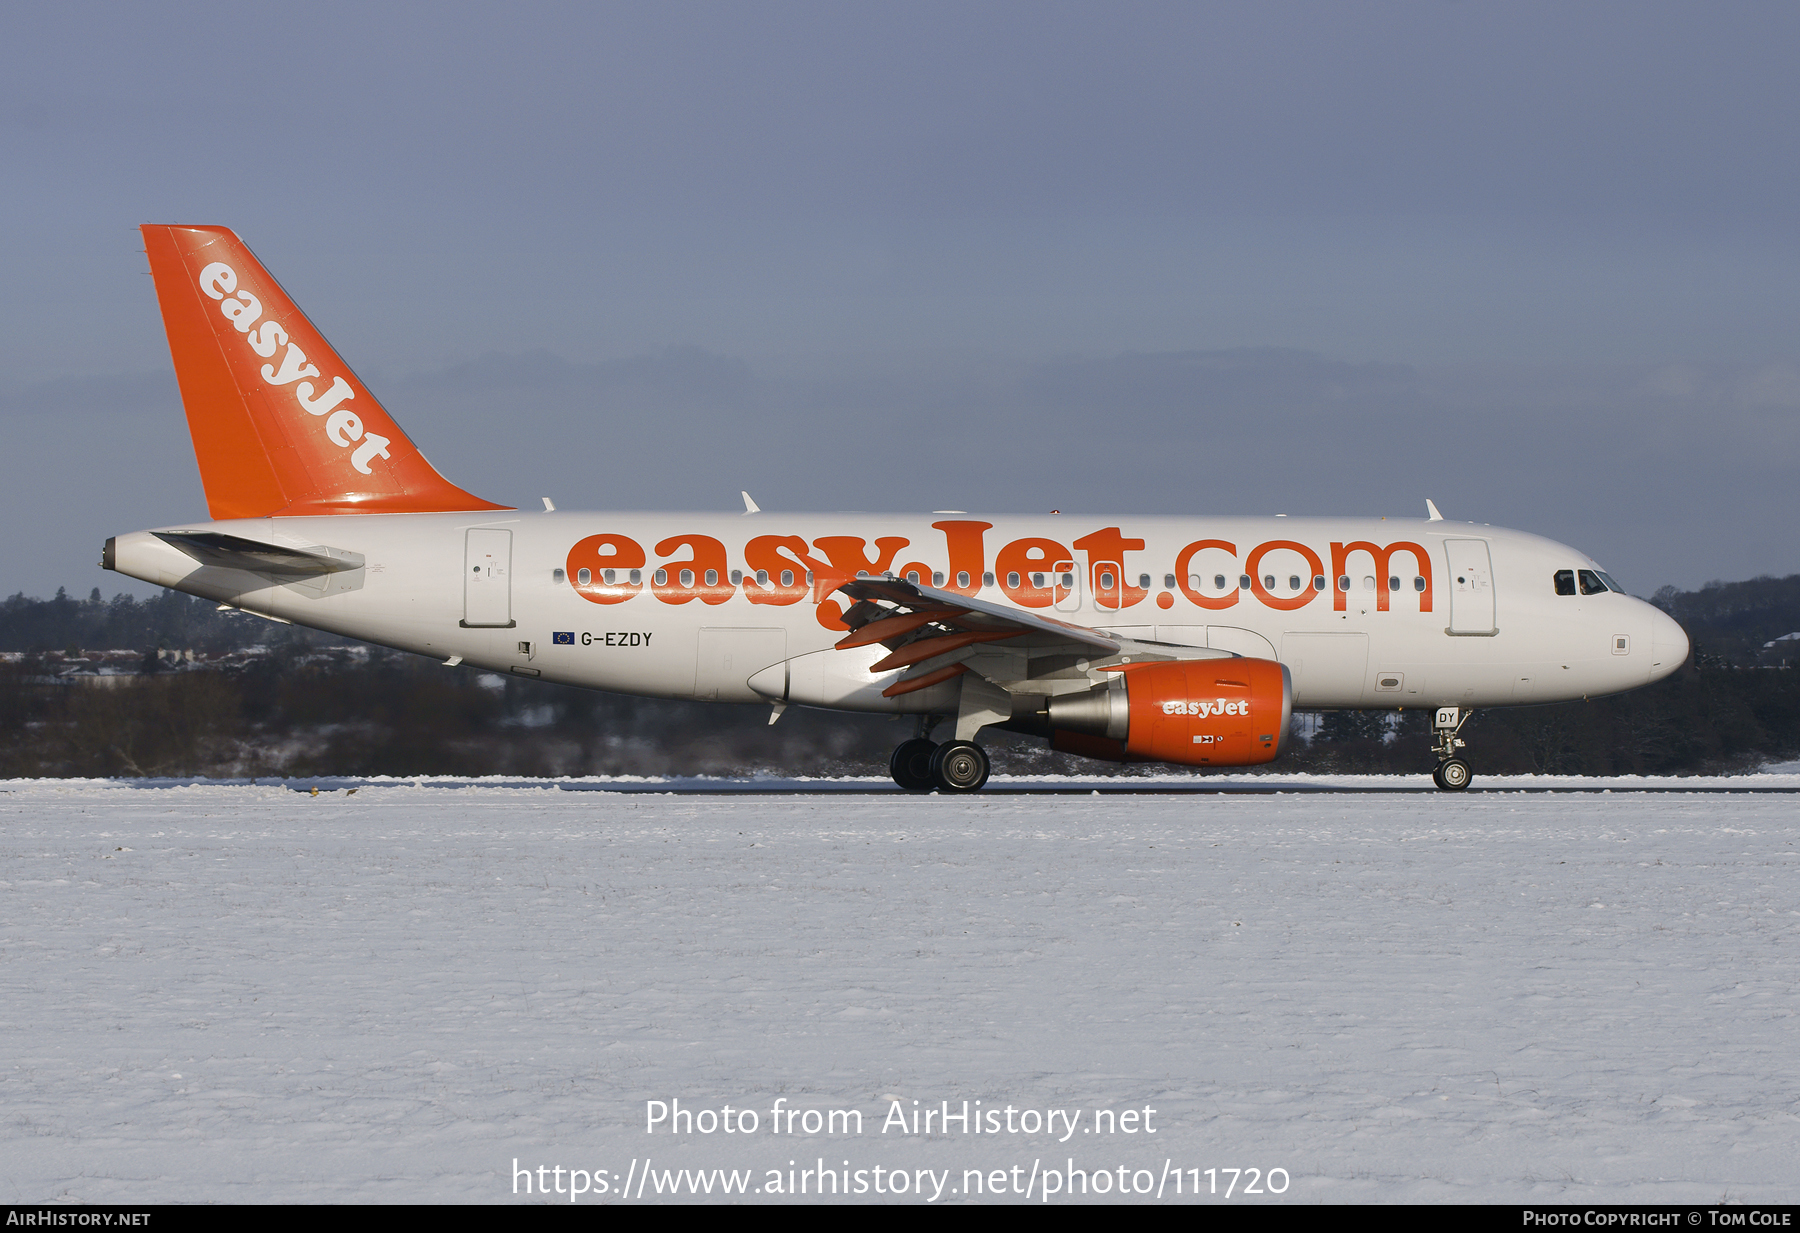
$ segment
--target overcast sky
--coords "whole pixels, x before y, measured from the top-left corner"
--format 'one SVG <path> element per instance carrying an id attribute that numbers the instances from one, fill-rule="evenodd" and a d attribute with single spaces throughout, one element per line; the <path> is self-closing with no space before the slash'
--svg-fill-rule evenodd
<path id="1" fill-rule="evenodd" d="M 1669 4 L 1189 4 L 14 6 L 0 50 L 0 419 L 8 437 L 4 592 L 123 587 L 95 566 L 104 536 L 205 514 L 136 225 L 147 221 L 221 223 L 237 229 L 450 479 L 492 500 L 574 507 L 736 509 L 744 487 L 767 509 L 1419 514 L 1428 495 L 1451 517 L 1528 528 L 1590 551 L 1635 591 L 1800 570 L 1800 6 Z"/>

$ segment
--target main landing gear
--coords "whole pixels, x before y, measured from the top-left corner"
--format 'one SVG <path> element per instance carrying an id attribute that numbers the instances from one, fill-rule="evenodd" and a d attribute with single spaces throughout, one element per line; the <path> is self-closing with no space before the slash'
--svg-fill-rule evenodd
<path id="1" fill-rule="evenodd" d="M 980 746 L 968 741 L 951 741 L 939 744 L 929 740 L 927 724 L 921 723 L 922 734 L 899 744 L 893 751 L 890 761 L 890 773 L 898 786 L 909 791 L 938 791 L 948 793 L 967 793 L 979 790 L 989 778 L 990 766 L 988 756 Z"/>
<path id="2" fill-rule="evenodd" d="M 1436 710 L 1433 734 L 1433 750 L 1439 761 L 1433 773 L 1434 784 L 1443 791 L 1460 791 L 1467 788 L 1473 775 L 1469 764 L 1455 752 L 1467 744 L 1457 735 L 1474 713 L 1455 707 L 1441 707 Z"/>

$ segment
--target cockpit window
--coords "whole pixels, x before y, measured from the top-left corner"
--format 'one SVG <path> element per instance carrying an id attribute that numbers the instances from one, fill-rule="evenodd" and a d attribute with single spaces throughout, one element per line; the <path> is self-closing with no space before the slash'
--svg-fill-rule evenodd
<path id="1" fill-rule="evenodd" d="M 1578 571 L 1578 575 L 1581 593 L 1585 595 L 1592 595 L 1605 593 L 1608 588 L 1595 571 L 1584 569 Z"/>
<path id="2" fill-rule="evenodd" d="M 1576 594 L 1574 570 L 1560 570 L 1555 572 L 1554 579 L 1555 593 L 1560 596 L 1571 596 Z"/>
<path id="3" fill-rule="evenodd" d="M 1625 589 L 1608 573 L 1604 571 L 1596 571 L 1599 577 L 1606 585 L 1612 591 L 1622 594 L 1626 594 Z"/>

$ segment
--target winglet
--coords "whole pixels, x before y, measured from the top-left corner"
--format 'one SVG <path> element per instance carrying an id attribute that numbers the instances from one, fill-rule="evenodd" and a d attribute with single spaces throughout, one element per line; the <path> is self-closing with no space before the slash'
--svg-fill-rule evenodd
<path id="1" fill-rule="evenodd" d="M 1443 521 L 1443 517 L 1431 499 L 1427 498 L 1426 502 L 1428 510 L 1428 521 Z"/>
<path id="2" fill-rule="evenodd" d="M 500 510 L 510 508 L 479 499 L 440 475 L 237 236 L 224 227 L 147 225 L 141 228 L 210 512 L 215 519 L 324 514 Z"/>

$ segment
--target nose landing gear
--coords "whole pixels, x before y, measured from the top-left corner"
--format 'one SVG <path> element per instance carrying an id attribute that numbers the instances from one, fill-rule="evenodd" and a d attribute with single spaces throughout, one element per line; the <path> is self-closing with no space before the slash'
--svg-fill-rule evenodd
<path id="1" fill-rule="evenodd" d="M 1438 759 L 1438 764 L 1433 773 L 1434 784 L 1442 791 L 1460 791 L 1467 788 L 1473 775 L 1469 764 L 1455 752 L 1467 744 L 1457 736 L 1474 712 L 1454 707 L 1441 707 L 1436 709 L 1432 748 Z"/>

